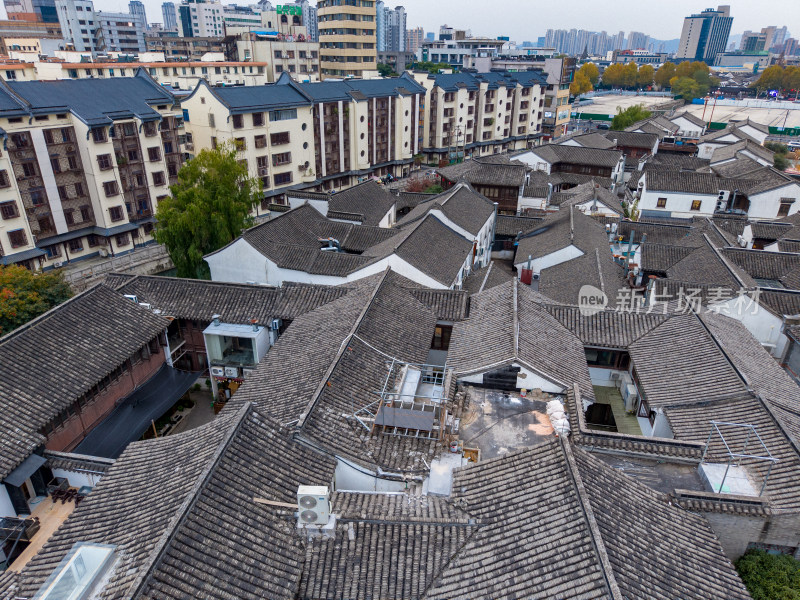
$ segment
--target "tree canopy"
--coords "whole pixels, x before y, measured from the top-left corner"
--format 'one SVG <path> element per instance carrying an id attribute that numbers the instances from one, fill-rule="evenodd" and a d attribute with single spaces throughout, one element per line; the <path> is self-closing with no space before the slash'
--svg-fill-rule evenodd
<path id="1" fill-rule="evenodd" d="M 674 95 L 682 97 L 687 103 L 697 98 L 706 96 L 711 88 L 719 85 L 719 80 L 711 76 L 710 70 L 707 64 L 698 61 L 692 62 L 687 61 L 679 64 L 675 69 L 675 75 L 668 81 Z M 657 72 L 657 79 L 660 79 Z"/>
<path id="2" fill-rule="evenodd" d="M 230 145 L 224 145 L 212 150 L 202 150 L 197 156 L 186 163 L 178 173 L 178 182 L 170 187 L 171 195 L 159 202 L 156 216 L 157 226 L 154 235 L 156 240 L 165 246 L 176 267 L 178 277 L 208 278 L 209 271 L 202 257 L 221 248 L 239 236 L 242 230 L 252 225 L 253 221 L 250 212 L 261 199 L 261 181 L 248 175 L 247 167 L 239 162 L 235 148 Z"/>
<path id="3" fill-rule="evenodd" d="M 582 65 L 575 75 L 573 82 L 570 87 L 570 92 L 574 95 L 578 95 L 593 90 L 599 81 L 599 68 L 593 63 L 589 62 Z"/>
<path id="4" fill-rule="evenodd" d="M 654 73 L 653 67 L 649 65 L 644 65 L 637 67 L 636 63 L 630 62 L 625 64 L 617 63 L 608 66 L 603 73 L 602 82 L 604 86 L 614 88 L 620 87 L 630 89 L 646 87 L 652 84 Z"/>
<path id="5" fill-rule="evenodd" d="M 611 130 L 620 131 L 641 120 L 649 118 L 652 114 L 650 111 L 646 110 L 643 104 L 638 104 L 629 107 L 623 111 L 621 108 L 617 108 L 617 113 L 612 121 Z"/>
<path id="6" fill-rule="evenodd" d="M 443 62 L 438 63 L 434 63 L 429 61 L 418 61 L 413 63 L 412 68 L 416 70 L 426 70 L 432 74 L 438 74 L 442 70 L 454 69 L 451 64 Z"/>
<path id="7" fill-rule="evenodd" d="M 796 66 L 790 66 L 784 67 L 780 65 L 773 65 L 765 69 L 761 74 L 759 78 L 751 87 L 756 88 L 759 93 L 771 90 L 777 90 L 783 94 L 797 94 L 800 89 L 800 67 Z"/>
<path id="8" fill-rule="evenodd" d="M 676 76 L 676 65 L 671 62 L 665 62 L 656 72 L 654 78 L 656 85 L 662 88 L 669 87 L 671 79 Z"/>
<path id="9" fill-rule="evenodd" d="M 34 273 L 21 266 L 16 265 L 0 266 L 0 335 L 4 335 L 68 299 L 72 294 L 71 289 L 64 279 L 62 271 L 52 271 L 40 273 Z"/>
<path id="10" fill-rule="evenodd" d="M 382 77 L 393 77 L 398 75 L 390 65 L 383 63 L 377 63 L 377 70 Z"/>
<path id="11" fill-rule="evenodd" d="M 782 555 L 770 554 L 762 550 L 753 549 L 748 551 L 735 562 L 735 566 L 748 591 L 754 600 L 800 600 L 800 562 L 788 555 Z"/>

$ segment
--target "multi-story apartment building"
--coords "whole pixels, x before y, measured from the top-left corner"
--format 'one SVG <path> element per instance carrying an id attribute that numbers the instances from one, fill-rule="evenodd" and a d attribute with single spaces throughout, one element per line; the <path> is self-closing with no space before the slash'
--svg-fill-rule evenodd
<path id="1" fill-rule="evenodd" d="M 181 105 L 187 118 L 187 153 L 228 142 L 237 147 L 251 174 L 261 179 L 264 189 L 265 204 L 277 200 L 290 189 L 328 190 L 345 188 L 370 175 L 402 174 L 410 169 L 414 155 L 420 151 L 420 112 L 425 90 L 406 74 L 399 78 L 298 84 L 285 73 L 276 84 L 243 88 L 213 88 L 202 83 Z"/>
<path id="2" fill-rule="evenodd" d="M 223 7 L 221 3 L 204 0 L 186 0 L 178 6 L 178 29 L 180 37 L 220 37 L 224 35 Z"/>
<path id="3" fill-rule="evenodd" d="M 177 31 L 178 27 L 177 20 L 177 10 L 174 2 L 162 2 L 163 29 L 167 31 Z"/>
<path id="4" fill-rule="evenodd" d="M 56 0 L 56 8 L 61 29 L 65 40 L 71 43 L 77 52 L 119 52 L 136 53 L 145 51 L 146 47 L 144 36 L 146 29 L 146 17 L 134 3 L 131 7 L 137 13 L 111 13 L 95 11 L 92 0 Z"/>
<path id="5" fill-rule="evenodd" d="M 206 54 L 212 52 L 224 52 L 223 39 L 218 37 L 182 37 L 167 35 L 150 34 L 145 37 L 147 52 L 163 52 L 168 60 L 200 60 Z"/>
<path id="6" fill-rule="evenodd" d="M 429 161 L 454 162 L 470 156 L 479 156 L 532 147 L 541 136 L 546 78 L 538 71 L 519 72 L 463 73 L 432 75 L 416 73 L 415 78 L 426 90 L 423 118 L 422 149 Z"/>
<path id="7" fill-rule="evenodd" d="M 45 61 L 34 63 L 37 79 L 42 80 L 75 79 L 114 79 L 134 76 L 140 68 L 145 69 L 152 78 L 160 84 L 169 86 L 176 90 L 193 90 L 200 80 L 206 80 L 212 85 L 238 86 L 249 85 L 261 85 L 269 81 L 269 65 L 265 62 L 243 61 L 203 61 L 105 62 L 68 62 Z"/>
<path id="8" fill-rule="evenodd" d="M 141 70 L 136 77 L 107 80 L 0 82 L 0 126 L 4 133 L 6 150 L 0 162 L 0 250 L 3 263 L 20 263 L 30 268 L 51 267 L 97 255 L 118 255 L 150 240 L 158 200 L 169 194 L 168 186 L 175 182 L 181 163 L 182 116 L 173 96 Z"/>
<path id="9" fill-rule="evenodd" d="M 406 51 L 414 54 L 423 43 L 424 39 L 424 30 L 421 26 L 406 30 Z"/>
<path id="10" fill-rule="evenodd" d="M 465 36 L 466 32 L 455 29 L 453 34 L 445 34 L 445 37 L 435 41 L 425 41 L 417 51 L 417 60 L 439 63 L 449 63 L 453 68 L 458 69 L 466 67 L 466 63 L 470 57 L 489 57 L 496 56 L 504 44 L 504 41 L 488 38 L 481 38 Z"/>
<path id="11" fill-rule="evenodd" d="M 342 77 L 360 77 L 375 73 L 377 68 L 376 9 L 375 0 L 319 0 L 317 7 L 320 48 L 320 66 L 323 76 Z"/>
<path id="12" fill-rule="evenodd" d="M 254 60 L 256 64 L 264 64 L 267 82 L 276 82 L 284 71 L 298 81 L 318 81 L 320 73 L 319 62 L 319 43 L 310 41 L 290 41 L 271 32 L 248 32 L 225 38 L 225 55 L 227 60 L 248 63 Z"/>
<path id="13" fill-rule="evenodd" d="M 61 28 L 59 23 L 19 21 L 13 20 L 0 20 L 0 40 L 7 38 L 25 38 L 61 40 L 62 36 Z"/>

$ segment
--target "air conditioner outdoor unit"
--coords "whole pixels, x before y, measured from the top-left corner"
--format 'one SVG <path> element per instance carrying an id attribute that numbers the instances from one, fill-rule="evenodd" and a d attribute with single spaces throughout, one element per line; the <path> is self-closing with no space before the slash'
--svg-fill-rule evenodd
<path id="1" fill-rule="evenodd" d="M 104 249 L 99 249 L 98 252 L 99 256 L 105 258 L 109 256 L 108 251 Z"/>
<path id="2" fill-rule="evenodd" d="M 239 372 L 238 367 L 225 367 L 224 369 L 224 373 L 226 377 L 236 378 L 239 376 Z"/>
<path id="3" fill-rule="evenodd" d="M 139 303 L 139 307 L 140 306 L 148 310 L 150 310 L 152 307 L 150 303 Z"/>
<path id="4" fill-rule="evenodd" d="M 635 408 L 636 402 L 638 398 L 638 392 L 636 388 L 631 382 L 621 387 L 621 391 L 626 411 L 633 412 Z"/>
<path id="5" fill-rule="evenodd" d="M 330 518 L 329 488 L 326 486 L 314 486 L 300 485 L 298 488 L 297 497 L 299 513 L 298 524 L 305 525 L 326 525 Z"/>
<path id="6" fill-rule="evenodd" d="M 272 319 L 271 323 L 270 324 L 271 329 L 277 331 L 279 330 L 282 324 L 282 323 L 281 319 Z"/>
<path id="7" fill-rule="evenodd" d="M 225 369 L 222 367 L 211 367 L 210 371 L 212 376 L 223 377 L 224 377 L 225 373 Z"/>
<path id="8" fill-rule="evenodd" d="M 63 262 L 61 261 L 57 261 L 53 263 L 54 268 L 60 268 L 63 266 Z"/>
<path id="9" fill-rule="evenodd" d="M 245 379 L 251 376 L 255 371 L 255 369 L 249 368 L 244 368 L 243 371 L 243 376 Z"/>
<path id="10" fill-rule="evenodd" d="M 138 298 L 136 295 L 128 294 L 127 294 L 123 296 L 128 299 L 137 304 L 138 304 Z"/>
<path id="11" fill-rule="evenodd" d="M 747 246 L 747 242 L 745 238 L 741 235 L 737 235 L 737 243 L 738 243 L 740 247 L 744 248 Z"/>

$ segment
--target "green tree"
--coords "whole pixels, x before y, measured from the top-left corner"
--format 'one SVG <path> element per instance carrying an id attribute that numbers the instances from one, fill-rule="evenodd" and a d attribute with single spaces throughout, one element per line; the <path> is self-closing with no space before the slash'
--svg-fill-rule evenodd
<path id="1" fill-rule="evenodd" d="M 735 567 L 753 600 L 800 600 L 800 562 L 788 555 L 780 555 L 770 554 L 762 550 L 749 550 L 735 562 Z"/>
<path id="2" fill-rule="evenodd" d="M 391 77 L 398 76 L 398 73 L 395 72 L 390 65 L 383 63 L 377 63 L 377 70 L 382 77 Z"/>
<path id="3" fill-rule="evenodd" d="M 686 103 L 690 103 L 695 98 L 700 97 L 705 95 L 700 84 L 691 77 L 683 76 L 680 77 L 676 76 L 670 82 L 673 94 L 682 97 Z M 706 88 L 705 92 L 707 93 L 708 89 Z"/>
<path id="4" fill-rule="evenodd" d="M 620 108 L 617 109 L 617 114 L 612 121 L 611 130 L 620 131 L 625 129 L 634 123 L 649 118 L 652 114 L 651 112 L 646 110 L 643 104 L 640 104 L 631 106 L 624 110 Z"/>
<path id="5" fill-rule="evenodd" d="M 52 271 L 40 273 L 34 273 L 23 267 L 16 265 L 0 266 L 0 335 L 7 333 L 63 302 L 72 296 L 70 286 L 65 282 L 62 271 Z"/>
<path id="6" fill-rule="evenodd" d="M 644 88 L 648 87 L 652 85 L 654 80 L 655 72 L 654 68 L 650 65 L 646 64 L 640 66 L 638 70 L 637 81 L 638 86 Z"/>
<path id="7" fill-rule="evenodd" d="M 676 65 L 671 62 L 667 62 L 657 70 L 654 78 L 657 85 L 662 88 L 669 87 L 671 79 L 676 76 Z"/>
<path id="8" fill-rule="evenodd" d="M 762 91 L 775 90 L 784 90 L 784 68 L 779 65 L 772 65 L 774 66 L 767 67 L 761 74 L 759 78 L 752 86 Z"/>
<path id="9" fill-rule="evenodd" d="M 593 90 L 593 85 L 587 76 L 578 70 L 573 81 L 570 85 L 570 93 L 576 96 Z"/>
<path id="10" fill-rule="evenodd" d="M 237 152 L 232 145 L 223 145 L 213 150 L 202 150 L 197 156 L 186 163 L 178 173 L 178 182 L 170 188 L 171 196 L 160 201 L 156 214 L 157 226 L 154 234 L 157 241 L 166 247 L 175 265 L 178 277 L 192 277 L 207 278 L 209 273 L 207 264 L 203 260 L 203 256 L 221 248 L 239 236 L 242 230 L 254 224 L 249 212 L 261 199 L 261 181 L 248 175 L 247 167 L 238 161 Z"/>
<path id="11" fill-rule="evenodd" d="M 438 63 L 434 63 L 429 61 L 417 61 L 412 64 L 412 68 L 415 70 L 425 70 L 433 74 L 438 74 L 442 70 L 446 70 L 453 69 L 453 66 L 451 64 L 442 62 Z"/>

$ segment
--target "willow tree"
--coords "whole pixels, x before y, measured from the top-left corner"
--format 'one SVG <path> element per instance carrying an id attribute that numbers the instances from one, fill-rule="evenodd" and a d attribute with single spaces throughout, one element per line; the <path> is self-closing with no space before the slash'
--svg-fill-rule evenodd
<path id="1" fill-rule="evenodd" d="M 208 278 L 210 272 L 202 257 L 221 248 L 239 236 L 243 229 L 253 225 L 251 211 L 261 199 L 262 191 L 261 180 L 249 176 L 245 163 L 240 163 L 233 145 L 223 145 L 211 150 L 203 150 L 194 158 L 188 161 L 179 171 L 177 183 L 170 187 L 171 195 L 159 202 L 156 215 L 157 223 L 154 235 L 157 242 L 165 246 L 176 267 L 178 277 Z"/>

